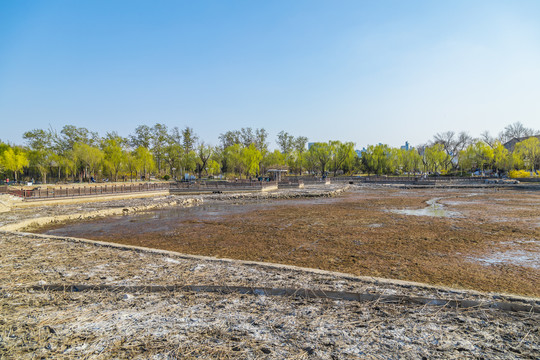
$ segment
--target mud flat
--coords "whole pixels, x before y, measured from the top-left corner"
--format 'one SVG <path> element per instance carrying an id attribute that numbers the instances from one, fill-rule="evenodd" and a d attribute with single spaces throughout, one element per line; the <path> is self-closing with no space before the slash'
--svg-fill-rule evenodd
<path id="1" fill-rule="evenodd" d="M 0 234 L 0 357 L 5 358 L 171 358 L 308 359 L 387 358 L 537 358 L 540 353 L 539 314 L 540 300 L 536 298 L 462 290 L 429 285 L 299 268 L 294 266 L 191 256 L 168 251 L 137 248 L 130 245 L 103 243 L 71 238 L 5 231 Z M 111 207 L 120 210 L 142 205 L 131 199 L 122 204 L 102 203 L 80 209 L 81 214 Z M 40 215 L 52 216 L 73 213 L 75 205 L 34 208 Z M 467 198 L 468 215 L 481 212 L 484 193 Z M 11 212 L 2 222 L 14 224 L 28 216 L 40 217 L 25 209 Z M 403 207 L 421 207 L 436 194 L 401 203 Z M 270 295 L 258 289 L 263 287 L 269 289 L 298 289 L 296 294 Z M 366 295 L 359 301 L 323 295 L 353 293 Z M 167 203 L 174 200 L 166 197 L 144 200 L 144 205 Z M 387 222 L 376 223 L 368 219 L 369 231 L 385 229 Z M 217 292 L 203 289 L 212 287 L 232 290 Z M 376 202 L 380 194 L 372 193 L 371 202 Z M 449 197 L 438 202 L 463 200 Z M 418 298 L 432 300 L 423 303 L 415 302 Z M 242 293 L 238 288 L 254 290 Z"/>
<path id="2" fill-rule="evenodd" d="M 342 272 L 360 276 L 373 276 L 492 292 L 503 292 L 540 297 L 540 245 L 540 193 L 510 190 L 462 189 L 399 189 L 376 186 L 372 187 L 352 187 L 346 192 L 336 197 L 296 198 L 297 193 L 272 194 L 275 199 L 245 195 L 207 198 L 197 207 L 187 210 L 169 207 L 139 215 L 110 217 L 106 219 L 50 227 L 47 234 L 71 236 L 213 257 L 277 263 Z"/>

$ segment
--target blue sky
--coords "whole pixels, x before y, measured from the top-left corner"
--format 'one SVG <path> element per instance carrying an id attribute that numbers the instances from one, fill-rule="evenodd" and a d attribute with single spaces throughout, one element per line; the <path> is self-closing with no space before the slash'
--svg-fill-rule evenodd
<path id="1" fill-rule="evenodd" d="M 294 135 L 305 135 L 312 141 L 342 140 L 355 142 L 358 148 L 380 142 L 398 146 L 407 140 L 414 145 L 425 142 L 438 132 L 465 130 L 475 137 L 486 129 L 495 135 L 508 124 L 518 121 L 529 127 L 540 128 L 540 1 L 315 1 L 223 1 L 110 1 L 31 1 L 3 0 L 0 7 L 0 140 L 21 144 L 23 131 L 52 127 L 59 130 L 66 124 L 86 127 L 103 135 L 110 130 L 126 136 L 141 124 L 153 125 L 157 122 L 180 127 L 190 126 L 207 142 L 217 144 L 219 133 L 244 127 L 263 128 L 269 131 L 273 147 L 276 134 L 282 129 Z"/>

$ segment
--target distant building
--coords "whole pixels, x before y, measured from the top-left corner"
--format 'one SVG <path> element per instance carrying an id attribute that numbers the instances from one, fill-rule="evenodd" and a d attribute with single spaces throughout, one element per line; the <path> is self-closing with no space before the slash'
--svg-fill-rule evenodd
<path id="1" fill-rule="evenodd" d="M 408 151 L 409 150 L 413 148 L 409 145 L 408 140 L 407 142 L 406 140 L 405 145 L 401 146 L 401 149 L 404 150 Z"/>
<path id="2" fill-rule="evenodd" d="M 358 157 L 361 157 L 362 156 L 362 152 L 363 154 L 366 150 L 365 146 L 364 148 L 361 149 L 363 150 L 355 150 L 356 153 Z"/>
<path id="3" fill-rule="evenodd" d="M 540 141 L 540 135 L 535 135 L 537 136 L 529 136 L 518 138 L 514 138 L 502 145 L 510 152 L 513 152 L 516 144 L 520 142 L 528 139 L 532 137 L 535 137 L 539 139 Z"/>

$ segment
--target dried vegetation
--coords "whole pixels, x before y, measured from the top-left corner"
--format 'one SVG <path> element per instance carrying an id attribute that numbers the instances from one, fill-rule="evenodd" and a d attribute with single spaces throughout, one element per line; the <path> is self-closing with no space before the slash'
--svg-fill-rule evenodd
<path id="1" fill-rule="evenodd" d="M 289 359 L 467 358 L 536 359 L 540 354 L 540 316 L 537 312 L 511 311 L 486 307 L 461 308 L 412 304 L 408 302 L 350 301 L 294 296 L 268 296 L 262 293 L 241 294 L 234 292 L 220 293 L 184 290 L 146 292 L 135 286 L 208 285 L 306 289 L 406 296 L 421 296 L 436 299 L 474 301 L 484 304 L 499 302 L 527 305 L 533 310 L 540 308 L 540 300 L 433 287 L 276 266 L 204 259 L 157 251 L 144 251 L 99 245 L 60 238 L 4 232 L 0 237 L 0 359 L 56 358 L 61 359 L 84 358 L 166 359 L 185 358 L 246 359 Z M 406 225 L 407 217 L 382 211 L 397 207 L 422 207 L 434 194 L 411 193 L 405 198 L 403 192 L 371 189 L 352 193 L 333 205 L 332 211 L 318 206 L 294 206 L 264 210 L 263 217 L 253 214 L 232 215 L 195 227 L 196 222 L 182 224 L 191 235 L 203 234 L 208 236 L 218 229 L 227 246 L 216 244 L 207 254 L 259 260 L 271 260 L 362 274 L 358 269 L 378 269 L 381 276 L 408 278 L 427 270 L 427 281 L 449 283 L 448 277 L 433 281 L 443 270 L 464 264 L 464 257 L 453 260 L 452 251 L 465 248 L 472 254 L 489 252 L 509 234 L 538 239 L 538 231 L 530 221 L 538 221 L 538 213 L 522 200 L 511 220 L 497 210 L 486 217 L 485 204 L 497 203 L 489 193 L 471 194 L 460 210 L 470 218 L 414 220 L 414 228 L 424 232 L 416 236 Z M 78 292 L 40 290 L 35 286 L 92 284 L 96 289 Z M 429 251 L 444 253 L 429 264 L 415 267 L 408 257 L 417 253 L 419 263 L 427 260 Z M 273 243 L 272 251 L 281 255 L 280 259 L 249 255 Z M 527 268 L 517 266 L 509 274 L 525 285 Z M 454 245 L 447 245 L 455 234 L 451 226 L 464 227 L 463 239 Z M 57 207 L 53 210 L 43 207 L 39 211 L 59 214 L 74 209 Z M 478 264 L 479 269 L 508 269 L 515 265 L 489 266 Z M 237 243 L 228 238 L 228 227 L 236 227 Z M 445 192 L 443 201 L 463 201 L 458 193 L 454 199 Z M 489 232 L 500 235 L 501 240 L 492 234 L 485 242 L 479 234 Z M 480 217 L 486 220 L 477 224 L 478 231 L 465 223 L 477 221 Z M 383 236 L 399 238 L 382 247 Z M 433 249 L 439 243 L 454 247 L 449 252 L 441 245 Z M 535 195 L 530 195 L 529 204 L 537 204 Z M 358 260 L 342 261 L 357 253 Z M 248 241 L 250 230 L 259 235 Z M 477 283 L 458 283 L 473 288 Z M 13 212 L 13 219 L 26 217 Z M 287 237 L 281 227 L 293 232 Z M 372 239 L 372 247 L 361 246 Z M 235 248 L 231 253 L 224 252 L 226 247 Z M 346 237 L 353 245 L 344 246 Z M 516 196 L 503 194 L 502 199 Z M 391 249 L 400 244 L 399 251 Z"/>
<path id="2" fill-rule="evenodd" d="M 371 187 L 351 191 L 333 201 L 315 203 L 298 201 L 280 202 L 279 206 L 250 207 L 250 200 L 241 200 L 246 210 L 213 218 L 170 219 L 133 222 L 128 228 L 121 226 L 103 233 L 72 228 L 74 236 L 216 257 L 280 263 L 347 273 L 364 276 L 375 276 L 479 290 L 540 296 L 540 193 L 526 191 L 462 190 L 407 190 L 382 187 Z M 417 209 L 426 207 L 426 201 L 435 200 L 456 215 L 445 217 L 415 216 L 392 213 L 392 209 Z M 523 254 L 507 261 L 490 262 L 488 258 L 514 251 Z M 159 224 L 157 233 L 150 228 L 155 222 Z"/>

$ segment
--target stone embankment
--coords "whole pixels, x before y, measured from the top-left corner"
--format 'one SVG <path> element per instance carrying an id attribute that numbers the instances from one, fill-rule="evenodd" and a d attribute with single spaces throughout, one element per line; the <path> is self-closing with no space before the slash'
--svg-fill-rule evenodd
<path id="1" fill-rule="evenodd" d="M 53 215 L 26 219 L 13 222 L 0 226 L 0 230 L 7 231 L 17 231 L 37 229 L 42 226 L 57 223 L 63 223 L 71 221 L 108 217 L 109 216 L 124 215 L 172 206 L 193 206 L 202 203 L 202 199 L 197 198 L 175 199 L 165 199 L 157 198 L 149 204 L 145 205 L 141 204 L 107 208 L 96 206 L 99 209 L 84 211 L 77 213 L 66 213 L 62 211 L 61 206 L 57 207 L 56 211 Z"/>
<path id="2" fill-rule="evenodd" d="M 267 200 L 286 199 L 304 198 L 323 197 L 331 197 L 338 196 L 349 189 L 350 185 L 337 184 L 332 185 L 309 185 L 299 189 L 285 189 L 273 192 L 261 192 L 245 193 L 210 195 L 206 196 L 205 199 L 212 200 L 228 201 L 229 200 L 262 200 L 269 199 Z"/>
<path id="3" fill-rule="evenodd" d="M 116 196 L 108 198 L 104 197 L 99 198 L 100 201 L 86 202 L 82 198 L 73 203 L 70 199 L 66 199 L 64 206 L 61 200 L 57 200 L 52 206 L 45 203 L 31 203 L 31 206 L 20 207 L 21 200 L 13 196 L 5 195 L 0 199 L 0 204 L 5 210 L 6 214 L 0 218 L 0 230 L 9 231 L 26 231 L 50 224 L 63 223 L 71 221 L 92 219 L 110 216 L 124 215 L 147 211 L 160 208 L 198 206 L 209 200 L 227 201 L 240 199 L 245 200 L 288 199 L 306 197 L 328 197 L 337 196 L 348 189 L 348 186 L 338 185 L 330 186 L 315 186 L 305 189 L 289 189 L 270 192 L 236 193 L 197 195 L 160 195 L 143 198 L 134 198 L 132 194 L 123 198 Z"/>

